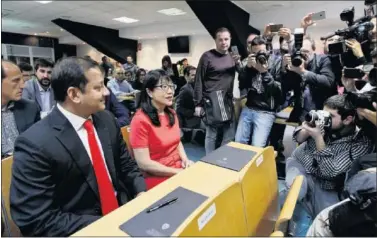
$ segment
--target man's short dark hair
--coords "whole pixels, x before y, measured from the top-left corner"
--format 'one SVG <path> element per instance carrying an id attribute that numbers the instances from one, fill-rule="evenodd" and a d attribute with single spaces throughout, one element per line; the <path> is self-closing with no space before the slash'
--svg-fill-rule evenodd
<path id="1" fill-rule="evenodd" d="M 215 32 L 215 36 L 216 38 L 218 33 L 228 32 L 231 36 L 231 33 L 228 28 L 222 27 L 220 28 L 218 28 Z"/>
<path id="2" fill-rule="evenodd" d="M 51 61 L 50 60 L 41 58 L 42 59 L 37 59 L 35 63 L 35 71 L 36 71 L 41 67 L 47 68 L 49 67 L 53 68 L 54 67 L 54 63 Z"/>
<path id="3" fill-rule="evenodd" d="M 60 102 L 64 102 L 67 95 L 67 91 L 69 87 L 74 87 L 78 88 L 83 92 L 88 81 L 85 74 L 89 69 L 94 68 L 101 70 L 99 64 L 93 60 L 89 60 L 84 58 L 74 57 L 68 57 L 59 61 L 55 66 L 52 73 L 51 80 L 51 86 L 53 90 L 56 101 Z"/>
<path id="4" fill-rule="evenodd" d="M 192 66 L 188 66 L 183 70 L 185 77 L 187 75 L 188 76 L 189 75 L 191 70 L 196 70 L 196 67 Z"/>
<path id="5" fill-rule="evenodd" d="M 100 59 L 103 61 L 108 58 L 105 56 L 104 56 Z"/>
<path id="6" fill-rule="evenodd" d="M 251 42 L 251 46 L 267 45 L 265 44 L 267 44 L 266 40 L 262 37 L 260 36 L 256 36 Z"/>
<path id="7" fill-rule="evenodd" d="M 19 69 L 20 67 L 21 72 L 23 72 L 32 71 L 33 69 L 33 67 L 29 64 L 25 62 L 20 62 L 18 65 Z"/>
<path id="8" fill-rule="evenodd" d="M 338 114 L 341 116 L 342 120 L 346 119 L 349 116 L 355 116 L 356 114 L 356 109 L 351 103 L 346 100 L 346 96 L 344 95 L 334 95 L 326 100 L 324 104 L 324 106 L 334 110 L 337 110 Z"/>

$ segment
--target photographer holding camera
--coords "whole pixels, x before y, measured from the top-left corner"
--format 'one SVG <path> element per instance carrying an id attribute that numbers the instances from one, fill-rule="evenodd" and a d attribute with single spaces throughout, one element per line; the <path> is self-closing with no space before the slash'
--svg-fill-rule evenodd
<path id="1" fill-rule="evenodd" d="M 292 138 L 300 144 L 293 152 L 291 156 L 286 162 L 286 184 L 289 189 L 297 175 L 303 175 L 305 178 L 299 196 L 299 201 L 303 202 L 310 215 L 314 217 L 325 208 L 339 202 L 338 192 L 342 187 L 344 182 L 345 174 L 349 169 L 353 161 L 366 154 L 371 153 L 374 147 L 369 139 L 357 130 L 355 122 L 356 110 L 347 103 L 344 95 L 335 95 L 326 100 L 322 111 L 313 111 L 306 116 L 306 120 L 301 127 L 296 128 Z"/>
<path id="2" fill-rule="evenodd" d="M 283 93 L 293 90 L 295 97 L 295 106 L 290 116 L 289 121 L 302 122 L 305 116 L 309 111 L 321 109 L 325 100 L 336 93 L 336 89 L 334 79 L 334 73 L 333 73 L 330 59 L 324 55 L 319 55 L 315 53 L 315 42 L 308 36 L 304 36 L 301 43 L 295 36 L 295 44 L 296 52 L 292 55 L 287 54 L 283 56 L 283 64 L 282 68 L 284 73 L 282 77 L 282 82 Z"/>
<path id="3" fill-rule="evenodd" d="M 251 132 L 253 132 L 251 138 L 251 145 L 259 147 L 265 147 L 270 131 L 275 119 L 275 114 L 282 101 L 281 87 L 280 85 L 269 72 L 269 54 L 266 49 L 266 41 L 262 36 L 257 36 L 249 43 L 249 48 L 251 51 L 247 59 L 247 65 L 243 69 L 239 77 L 239 87 L 242 95 L 247 95 L 246 105 L 242 110 L 239 120 L 235 140 L 240 143 L 249 144 Z"/>

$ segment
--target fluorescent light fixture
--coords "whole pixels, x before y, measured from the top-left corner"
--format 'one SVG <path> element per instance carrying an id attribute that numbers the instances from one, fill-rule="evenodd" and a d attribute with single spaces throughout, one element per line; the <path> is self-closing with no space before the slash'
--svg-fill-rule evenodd
<path id="1" fill-rule="evenodd" d="M 53 1 L 35 1 L 42 4 L 52 3 L 51 2 Z"/>
<path id="2" fill-rule="evenodd" d="M 172 16 L 183 15 L 187 13 L 179 9 L 175 8 L 170 8 L 168 9 L 163 9 L 156 12 L 158 12 L 162 14 L 163 14 Z"/>
<path id="3" fill-rule="evenodd" d="M 131 23 L 138 22 L 139 20 L 126 17 L 120 17 L 118 18 L 113 18 L 113 20 L 118 21 L 124 23 Z"/>

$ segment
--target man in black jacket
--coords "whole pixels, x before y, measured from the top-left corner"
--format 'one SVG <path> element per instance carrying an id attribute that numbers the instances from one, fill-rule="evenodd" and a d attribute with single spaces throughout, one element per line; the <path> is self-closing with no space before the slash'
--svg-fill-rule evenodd
<path id="1" fill-rule="evenodd" d="M 104 84 L 104 78 L 99 65 L 95 62 L 81 58 L 70 57 L 62 60 L 54 68 L 52 75 L 52 88 L 58 103 L 51 113 L 19 136 L 15 144 L 15 148 L 10 191 L 10 204 L 12 218 L 24 236 L 68 236 L 88 225 L 134 198 L 146 189 L 145 181 L 135 161 L 131 158 L 114 117 L 105 108 L 105 98 L 109 93 Z"/>
<path id="2" fill-rule="evenodd" d="M 177 98 L 176 109 L 180 123 L 180 128 L 200 128 L 201 118 L 194 115 L 195 111 L 194 94 L 194 84 L 195 80 L 196 68 L 192 66 L 189 66 L 184 69 L 184 76 L 187 82 L 181 89 Z"/>
<path id="3" fill-rule="evenodd" d="M 303 121 L 306 114 L 311 110 L 322 110 L 325 100 L 335 94 L 336 94 L 335 85 L 334 73 L 333 73 L 330 59 L 324 55 L 319 55 L 315 53 L 315 42 L 308 36 L 304 36 L 303 44 L 301 51 L 305 57 L 304 58 L 300 66 L 296 67 L 292 65 L 291 60 L 292 60 L 290 55 L 285 55 L 283 58 L 283 63 L 282 70 L 285 72 L 282 78 L 282 88 L 284 96 L 288 91 L 293 90 L 295 97 L 295 106 L 290 116 L 289 121 Z"/>
<path id="4" fill-rule="evenodd" d="M 258 36 L 251 41 L 251 53 L 248 57 L 248 61 L 247 66 L 243 69 L 243 73 L 240 74 L 239 87 L 242 94 L 247 94 L 247 100 L 246 105 L 242 110 L 239 121 L 236 134 L 236 142 L 248 144 L 252 131 L 251 145 L 259 147 L 265 147 L 270 131 L 275 119 L 275 114 L 282 101 L 281 87 L 279 82 L 275 81 L 274 77 L 269 73 L 268 56 L 262 63 L 259 55 L 264 52 L 267 57 L 266 42 L 262 37 Z"/>

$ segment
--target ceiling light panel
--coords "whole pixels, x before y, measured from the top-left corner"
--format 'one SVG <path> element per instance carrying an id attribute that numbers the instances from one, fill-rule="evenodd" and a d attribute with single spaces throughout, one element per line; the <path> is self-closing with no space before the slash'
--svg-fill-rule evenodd
<path id="1" fill-rule="evenodd" d="M 119 17 L 117 18 L 113 18 L 113 20 L 118 21 L 124 23 L 131 23 L 138 22 L 139 20 L 126 17 Z"/>
<path id="2" fill-rule="evenodd" d="M 170 8 L 168 9 L 164 9 L 157 11 L 159 13 L 171 16 L 183 15 L 187 13 L 179 9 L 175 8 Z"/>
<path id="3" fill-rule="evenodd" d="M 53 2 L 51 1 L 35 1 L 42 4 L 47 4 Z"/>

